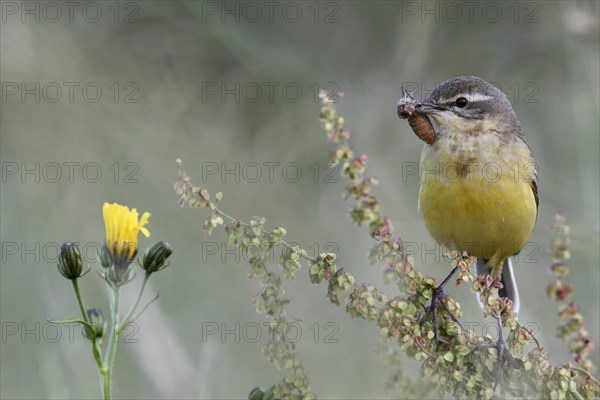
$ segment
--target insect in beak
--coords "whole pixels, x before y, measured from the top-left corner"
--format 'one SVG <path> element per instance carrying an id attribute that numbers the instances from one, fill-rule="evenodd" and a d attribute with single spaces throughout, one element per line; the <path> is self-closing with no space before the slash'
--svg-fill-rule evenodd
<path id="1" fill-rule="evenodd" d="M 411 93 L 402 86 L 403 98 L 397 103 L 397 114 L 400 119 L 407 119 L 411 128 L 419 138 L 429 144 L 433 144 L 436 137 L 435 131 L 426 113 L 440 109 L 440 108 L 432 103 L 427 99 L 419 101 L 414 100 Z"/>

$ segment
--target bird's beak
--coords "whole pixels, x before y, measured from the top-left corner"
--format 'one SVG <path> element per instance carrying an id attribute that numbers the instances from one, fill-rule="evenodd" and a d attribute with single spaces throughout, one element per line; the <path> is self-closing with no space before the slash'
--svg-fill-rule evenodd
<path id="1" fill-rule="evenodd" d="M 415 102 L 416 110 L 414 111 L 424 114 L 434 114 L 440 111 L 441 111 L 445 110 L 445 108 L 436 104 L 429 98 L 425 99 L 419 100 Z"/>

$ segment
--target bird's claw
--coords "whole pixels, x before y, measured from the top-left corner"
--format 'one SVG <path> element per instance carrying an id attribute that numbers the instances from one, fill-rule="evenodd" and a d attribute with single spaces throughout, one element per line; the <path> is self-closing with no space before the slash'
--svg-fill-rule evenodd
<path id="1" fill-rule="evenodd" d="M 470 354 L 474 353 L 477 350 L 484 348 L 495 348 L 497 353 L 497 363 L 495 373 L 495 378 L 494 391 L 496 390 L 497 386 L 500 381 L 502 377 L 502 363 L 505 359 L 512 367 L 515 363 L 515 360 L 507 347 L 503 337 L 502 330 L 502 325 L 500 317 L 494 316 L 498 322 L 498 331 L 499 329 L 498 340 L 494 343 L 482 343 L 478 344 L 471 350 Z"/>
<path id="2" fill-rule="evenodd" d="M 434 290 L 429 307 L 425 308 L 426 310 L 425 314 L 419 321 L 419 325 L 423 325 L 426 321 L 431 313 L 433 317 L 433 329 L 435 341 L 437 344 L 439 340 L 438 315 L 438 308 L 441 304 L 442 307 L 454 322 L 458 324 L 462 328 L 462 326 L 456 317 L 449 308 L 444 299 L 447 297 L 447 292 L 443 288 L 443 283 L 434 289 Z"/>

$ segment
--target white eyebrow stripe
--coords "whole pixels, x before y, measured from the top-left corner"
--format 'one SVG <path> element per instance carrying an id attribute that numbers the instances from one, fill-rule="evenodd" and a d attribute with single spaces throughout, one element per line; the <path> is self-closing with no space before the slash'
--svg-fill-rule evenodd
<path id="1" fill-rule="evenodd" d="M 446 102 L 453 102 L 457 99 L 461 97 L 465 98 L 471 102 L 484 101 L 492 100 L 495 98 L 492 96 L 486 95 L 478 93 L 471 93 L 467 92 L 469 93 L 462 93 L 455 96 L 451 98 L 446 100 Z"/>

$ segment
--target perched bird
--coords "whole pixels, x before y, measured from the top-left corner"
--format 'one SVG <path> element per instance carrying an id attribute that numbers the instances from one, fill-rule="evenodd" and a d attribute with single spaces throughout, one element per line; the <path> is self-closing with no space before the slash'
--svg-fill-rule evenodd
<path id="1" fill-rule="evenodd" d="M 502 283 L 499 295 L 513 300 L 515 310 L 519 309 L 519 298 L 512 268 L 512 257 L 524 247 L 535 226 L 539 201 L 535 162 L 522 130 L 521 125 L 507 97 L 495 86 L 477 77 L 465 76 L 450 79 L 434 89 L 430 97 L 422 100 L 414 100 L 406 90 L 397 107 L 398 117 L 407 119 L 415 132 L 426 144 L 422 151 L 420 163 L 420 186 L 418 206 L 430 234 L 439 243 L 449 248 L 465 251 L 470 255 L 478 257 L 477 273 L 490 273 L 493 279 Z M 456 267 L 435 291 L 429 308 L 421 323 L 432 313 L 437 341 L 437 312 L 439 304 L 456 320 L 443 301 L 447 294 L 442 288 L 455 272 Z M 495 314 L 499 326 L 498 353 L 500 362 L 505 351 L 500 316 Z"/>

